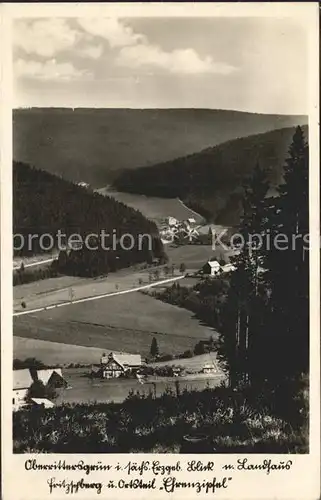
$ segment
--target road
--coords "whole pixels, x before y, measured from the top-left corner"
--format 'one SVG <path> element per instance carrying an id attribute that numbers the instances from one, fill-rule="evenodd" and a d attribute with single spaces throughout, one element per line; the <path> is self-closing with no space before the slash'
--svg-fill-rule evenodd
<path id="1" fill-rule="evenodd" d="M 174 277 L 161 280 L 157 280 L 144 285 L 134 286 L 113 292 L 106 292 L 106 286 L 112 286 L 108 281 L 108 277 L 98 283 L 90 279 L 90 283 L 82 284 L 68 289 L 68 293 L 72 292 L 72 297 L 68 300 L 64 299 L 64 295 L 66 294 L 66 290 L 56 290 L 40 296 L 34 297 L 28 304 L 28 309 L 24 309 L 21 302 L 14 305 L 14 309 L 13 316 L 19 316 L 66 306 L 105 298 L 140 291 L 164 284 L 170 283 L 184 278 L 184 275 L 179 275 Z M 105 293 L 96 293 L 100 291 Z"/>

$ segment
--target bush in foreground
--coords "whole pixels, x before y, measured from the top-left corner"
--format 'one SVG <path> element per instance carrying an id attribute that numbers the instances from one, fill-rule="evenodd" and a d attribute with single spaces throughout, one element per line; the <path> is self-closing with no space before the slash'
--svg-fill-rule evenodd
<path id="1" fill-rule="evenodd" d="M 13 444 L 15 453 L 39 452 L 44 453 L 79 453 L 180 452 L 184 435 L 199 432 L 206 436 L 207 441 L 216 453 L 308 453 L 308 433 L 304 425 L 296 425 L 270 413 L 263 399 L 259 402 L 257 397 L 233 392 L 226 388 L 220 387 L 215 389 L 207 389 L 201 392 L 183 392 L 179 395 L 168 392 L 158 399 L 153 399 L 152 394 L 148 396 L 132 395 L 122 404 L 65 405 L 49 409 L 22 410 L 13 415 Z"/>

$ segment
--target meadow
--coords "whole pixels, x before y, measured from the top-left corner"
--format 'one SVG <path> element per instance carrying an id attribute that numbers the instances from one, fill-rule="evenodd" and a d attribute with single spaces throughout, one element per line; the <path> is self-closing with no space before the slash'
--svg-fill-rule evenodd
<path id="1" fill-rule="evenodd" d="M 213 388 L 221 384 L 223 379 L 222 374 L 215 376 L 199 377 L 195 376 L 175 378 L 171 377 L 148 377 L 143 384 L 136 379 L 112 379 L 108 380 L 100 379 L 95 379 L 88 377 L 90 369 L 78 368 L 68 368 L 63 370 L 64 377 L 68 383 L 69 388 L 59 390 L 59 394 L 55 402 L 57 405 L 68 404 L 76 404 L 83 403 L 87 404 L 102 403 L 122 403 L 128 396 L 132 392 L 147 396 L 152 393 L 154 397 L 158 397 L 167 391 L 171 391 L 175 392 L 175 387 L 179 384 L 180 390 L 195 391 L 203 390 L 207 387 Z"/>
<path id="2" fill-rule="evenodd" d="M 194 218 L 197 224 L 201 224 L 203 221 L 203 217 L 187 207 L 177 198 L 164 198 L 152 197 L 136 194 L 125 193 L 114 190 L 109 187 L 106 187 L 96 190 L 101 194 L 113 197 L 118 201 L 123 203 L 141 212 L 147 218 L 159 224 L 168 216 L 172 216 L 181 221 L 190 218 Z"/>
<path id="3" fill-rule="evenodd" d="M 14 358 L 22 360 L 29 358 L 35 357 L 44 364 L 48 366 L 68 366 L 71 364 L 76 364 L 89 365 L 99 363 L 102 355 L 106 350 L 93 347 L 87 347 L 64 343 L 63 346 L 61 343 L 44 340 L 14 336 L 13 339 L 13 344 Z"/>
<path id="4" fill-rule="evenodd" d="M 139 353 L 145 356 L 149 354 L 152 338 L 156 337 L 161 354 L 179 354 L 194 347 L 199 340 L 211 337 L 215 331 L 208 327 L 202 325 L 191 312 L 162 302 L 138 292 L 134 292 L 129 294 L 111 297 L 91 302 L 70 305 L 59 309 L 54 309 L 23 316 L 14 317 L 14 335 L 21 337 L 48 340 L 54 342 L 93 347 L 131 353 Z"/>

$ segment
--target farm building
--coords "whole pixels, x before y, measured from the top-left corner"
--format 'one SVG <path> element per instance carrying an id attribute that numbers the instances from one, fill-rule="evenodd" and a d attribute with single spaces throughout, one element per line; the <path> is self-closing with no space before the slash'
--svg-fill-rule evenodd
<path id="1" fill-rule="evenodd" d="M 89 184 L 83 181 L 81 181 L 77 183 L 77 185 L 84 188 L 88 188 L 89 186 Z"/>
<path id="2" fill-rule="evenodd" d="M 233 264 L 229 263 L 222 266 L 222 272 L 224 273 L 228 273 L 236 270 L 236 268 Z"/>
<path id="3" fill-rule="evenodd" d="M 141 368 L 142 364 L 141 356 L 132 354 L 119 354 L 115 355 L 111 352 L 108 356 L 104 354 L 101 359 L 101 364 L 100 368 L 96 374 L 99 375 L 103 378 L 118 378 L 126 373 L 130 373 L 135 372 Z"/>
<path id="4" fill-rule="evenodd" d="M 12 400 L 13 410 L 16 411 L 26 406 L 30 406 L 30 404 L 44 405 L 45 407 L 49 407 L 51 403 L 49 400 L 42 398 L 32 398 L 28 404 L 26 400 L 29 389 L 35 381 L 41 381 L 45 387 L 55 388 L 62 387 L 66 387 L 67 383 L 62 375 L 61 368 L 57 368 L 53 369 L 30 370 L 30 369 L 13 370 L 13 393 Z"/>
<path id="5" fill-rule="evenodd" d="M 174 217 L 170 216 L 166 218 L 166 224 L 171 227 L 171 226 L 175 226 L 178 225 L 179 221 Z"/>
<path id="6" fill-rule="evenodd" d="M 204 265 L 202 269 L 203 273 L 208 275 L 212 277 L 217 275 L 220 274 L 221 270 L 221 266 L 217 260 L 212 260 L 214 261 L 209 261 Z"/>
<path id="7" fill-rule="evenodd" d="M 217 370 L 214 364 L 209 364 L 209 363 L 205 365 L 204 366 L 202 370 L 203 373 L 206 374 L 212 374 L 216 372 Z"/>

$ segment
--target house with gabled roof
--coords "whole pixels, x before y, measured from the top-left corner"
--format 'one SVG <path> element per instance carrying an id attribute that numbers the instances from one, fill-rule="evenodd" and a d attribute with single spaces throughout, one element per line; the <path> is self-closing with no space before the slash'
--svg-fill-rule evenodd
<path id="1" fill-rule="evenodd" d="M 221 266 L 217 260 L 209 260 L 203 267 L 202 269 L 203 273 L 208 275 L 212 277 L 215 276 L 219 275 L 221 272 Z"/>
<path id="2" fill-rule="evenodd" d="M 116 355 L 111 352 L 108 356 L 105 354 L 101 357 L 100 376 L 104 378 L 117 378 L 128 372 L 134 372 L 140 369 L 142 365 L 142 360 L 140 355 L 136 354 L 129 354 L 121 353 Z"/>
<path id="3" fill-rule="evenodd" d="M 66 387 L 67 383 L 62 374 L 61 368 L 54 368 L 52 369 L 42 369 L 38 370 L 34 369 L 19 369 L 13 371 L 13 391 L 12 400 L 13 410 L 16 411 L 24 407 L 30 406 L 30 404 L 40 404 L 46 407 L 50 407 L 50 401 L 44 398 L 32 398 L 28 403 L 26 399 L 30 388 L 34 382 L 41 381 L 45 387 L 57 388 L 60 387 Z"/>

